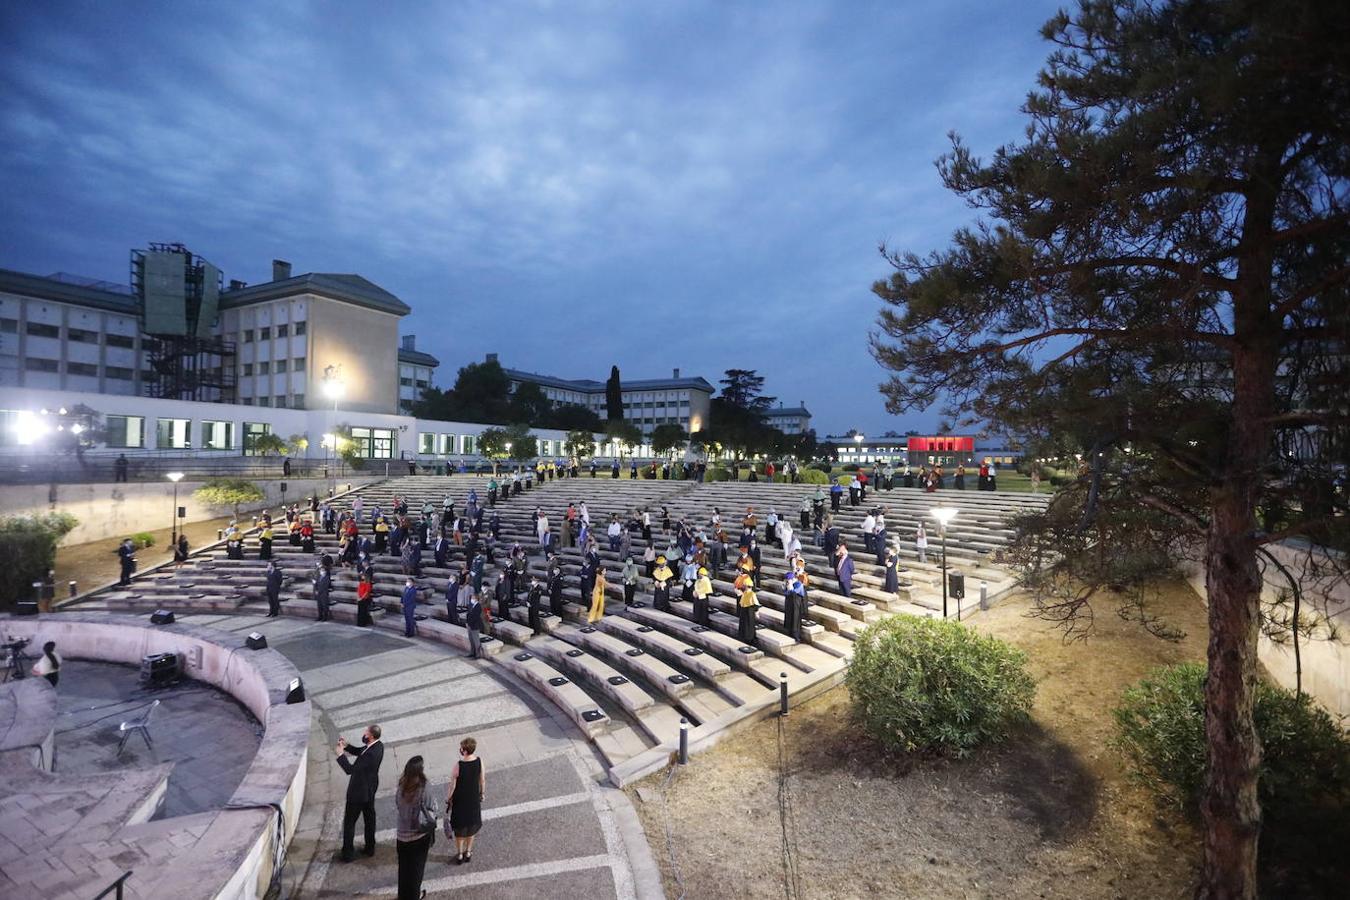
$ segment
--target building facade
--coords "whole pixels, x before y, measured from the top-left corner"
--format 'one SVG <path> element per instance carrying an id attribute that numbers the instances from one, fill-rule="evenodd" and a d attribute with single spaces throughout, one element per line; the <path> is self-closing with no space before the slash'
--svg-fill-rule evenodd
<path id="1" fill-rule="evenodd" d="M 420 399 L 427 389 L 434 386 L 435 369 L 441 364 L 435 356 L 415 349 L 415 335 L 405 335 L 402 340 L 398 353 L 399 373 L 399 411 L 405 413 L 410 412 L 413 404 Z"/>
<path id="2" fill-rule="evenodd" d="M 675 424 L 691 435 L 700 431 L 709 423 L 711 397 L 716 388 L 701 377 L 681 377 L 679 368 L 667 379 L 620 380 L 624 419 L 640 428 L 645 436 L 661 424 Z M 554 407 L 570 404 L 579 405 L 594 411 L 603 419 L 607 414 L 606 382 L 587 379 L 566 379 L 504 367 L 512 393 L 523 383 L 537 384 Z M 487 354 L 488 361 L 496 360 L 496 354 Z"/>
<path id="3" fill-rule="evenodd" d="M 781 431 L 787 435 L 800 435 L 810 430 L 811 413 L 805 406 L 803 401 L 798 407 L 785 407 L 781 405 L 777 408 L 769 410 L 764 417 L 767 424 Z"/>

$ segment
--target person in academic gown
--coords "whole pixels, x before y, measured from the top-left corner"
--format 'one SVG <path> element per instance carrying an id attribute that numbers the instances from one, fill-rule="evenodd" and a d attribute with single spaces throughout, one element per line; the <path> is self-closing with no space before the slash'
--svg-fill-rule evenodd
<path id="1" fill-rule="evenodd" d="M 836 552 L 836 572 L 843 597 L 851 598 L 852 581 L 855 568 L 853 560 L 848 553 L 846 545 L 841 544 Z"/>
<path id="2" fill-rule="evenodd" d="M 671 612 L 669 597 L 669 584 L 675 575 L 667 565 L 666 556 L 658 555 L 655 568 L 652 574 L 653 582 L 653 605 L 658 611 Z"/>
<path id="3" fill-rule="evenodd" d="M 709 597 L 715 592 L 707 569 L 700 567 L 698 571 L 698 576 L 693 588 L 694 601 L 693 606 L 694 620 L 697 624 L 710 628 L 710 608 Z"/>
<path id="4" fill-rule="evenodd" d="M 738 617 L 738 638 L 745 645 L 757 647 L 756 625 L 757 613 L 759 605 L 755 591 L 752 585 L 747 582 L 742 589 L 737 605 Z"/>

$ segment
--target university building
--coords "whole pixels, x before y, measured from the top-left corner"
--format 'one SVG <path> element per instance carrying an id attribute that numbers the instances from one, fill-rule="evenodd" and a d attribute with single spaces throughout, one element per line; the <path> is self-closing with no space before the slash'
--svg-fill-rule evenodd
<path id="1" fill-rule="evenodd" d="M 913 467 L 939 465 L 948 468 L 963 464 L 967 466 L 977 465 L 986 458 L 998 465 L 1012 465 L 1021 460 L 1021 452 L 1009 447 L 1010 442 L 1000 435 L 982 439 L 971 435 L 919 435 L 868 437 L 864 435 L 849 435 L 827 436 L 822 440 L 836 446 L 840 463 L 909 465 Z"/>
<path id="2" fill-rule="evenodd" d="M 645 436 L 660 424 L 678 424 L 686 433 L 693 434 L 703 429 L 709 421 L 711 397 L 715 390 L 714 386 L 701 377 L 681 377 L 679 369 L 674 369 L 671 377 L 664 379 L 624 380 L 620 382 L 624 419 L 640 428 Z M 583 406 L 595 412 L 603 419 L 607 416 L 606 382 L 589 379 L 567 379 L 504 367 L 512 393 L 523 383 L 537 384 L 554 407 L 571 404 Z M 487 354 L 487 361 L 497 360 L 497 354 Z"/>
<path id="3" fill-rule="evenodd" d="M 804 401 L 796 407 L 785 407 L 780 403 L 779 407 L 767 411 L 764 416 L 766 423 L 790 436 L 803 434 L 810 429 L 811 413 L 807 410 Z"/>

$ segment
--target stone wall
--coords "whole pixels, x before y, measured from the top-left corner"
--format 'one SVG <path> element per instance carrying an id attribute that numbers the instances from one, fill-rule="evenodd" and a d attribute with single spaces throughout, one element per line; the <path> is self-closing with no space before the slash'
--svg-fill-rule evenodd
<path id="1" fill-rule="evenodd" d="M 1329 640 L 1326 625 L 1315 630 L 1309 639 L 1300 639 L 1303 690 L 1334 714 L 1350 717 L 1350 639 L 1350 586 L 1317 571 L 1319 560 L 1325 560 L 1328 551 L 1304 546 L 1276 544 L 1268 548 L 1286 569 L 1298 579 L 1304 599 L 1304 614 L 1323 613 L 1341 634 L 1338 640 Z M 1259 659 L 1273 678 L 1284 687 L 1294 690 L 1296 682 L 1296 669 L 1292 642 L 1276 643 L 1263 636 L 1259 643 Z M 1288 581 L 1275 565 L 1266 565 L 1262 599 L 1272 601 L 1288 588 Z M 1203 564 L 1196 562 L 1183 565 L 1183 572 L 1192 587 L 1203 600 L 1207 599 Z"/>
<path id="2" fill-rule="evenodd" d="M 0 485 L 0 509 L 7 515 L 29 515 L 60 511 L 72 513 L 80 523 L 63 541 L 64 546 L 126 536 L 139 532 L 169 528 L 173 511 L 173 484 L 167 481 L 106 484 Z M 230 508 L 204 506 L 192 497 L 192 492 L 204 483 L 183 481 L 178 484 L 178 505 L 186 508 L 185 522 L 199 522 L 230 515 Z M 330 482 L 324 479 L 287 479 L 286 502 L 300 502 L 314 492 L 325 496 Z M 254 480 L 267 497 L 263 503 L 241 509 L 242 513 L 280 506 L 282 499 L 279 480 Z M 338 483 L 339 493 L 348 485 L 357 486 L 383 479 L 379 476 L 344 477 Z"/>

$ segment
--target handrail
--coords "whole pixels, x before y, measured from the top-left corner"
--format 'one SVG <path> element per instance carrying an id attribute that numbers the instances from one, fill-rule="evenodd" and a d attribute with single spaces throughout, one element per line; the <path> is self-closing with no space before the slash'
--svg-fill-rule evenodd
<path id="1" fill-rule="evenodd" d="M 123 886 L 125 881 L 133 874 L 133 870 L 128 870 L 120 876 L 111 884 L 98 894 L 91 900 L 101 900 L 115 890 L 115 896 L 116 900 L 122 900 L 123 896 Z"/>

